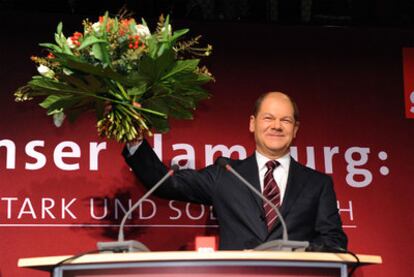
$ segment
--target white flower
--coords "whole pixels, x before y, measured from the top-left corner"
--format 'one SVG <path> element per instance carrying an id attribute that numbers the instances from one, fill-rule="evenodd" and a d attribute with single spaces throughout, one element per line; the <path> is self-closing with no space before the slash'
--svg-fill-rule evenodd
<path id="1" fill-rule="evenodd" d="M 71 49 L 76 48 L 76 46 L 73 42 L 72 38 L 70 37 L 68 38 L 67 39 L 67 44 Z"/>
<path id="2" fill-rule="evenodd" d="M 61 127 L 63 123 L 65 118 L 66 118 L 66 115 L 61 111 L 59 112 L 57 112 L 53 114 L 53 122 L 56 127 Z"/>
<path id="3" fill-rule="evenodd" d="M 53 70 L 52 70 L 48 67 L 44 65 L 39 65 L 41 66 L 37 67 L 38 72 L 43 76 L 50 78 L 53 78 L 55 74 Z"/>
<path id="4" fill-rule="evenodd" d="M 149 28 L 146 26 L 141 24 L 137 24 L 135 27 L 136 29 L 137 35 L 144 39 L 151 35 Z"/>
<path id="5" fill-rule="evenodd" d="M 97 33 L 99 32 L 101 27 L 101 23 L 99 22 L 95 22 L 92 26 L 93 30 Z"/>
<path id="6" fill-rule="evenodd" d="M 96 22 L 91 25 L 92 29 L 95 33 L 99 33 L 100 32 L 101 24 L 100 22 Z M 84 33 L 85 35 L 90 33 L 90 29 L 88 28 L 87 27 L 84 31 Z"/>

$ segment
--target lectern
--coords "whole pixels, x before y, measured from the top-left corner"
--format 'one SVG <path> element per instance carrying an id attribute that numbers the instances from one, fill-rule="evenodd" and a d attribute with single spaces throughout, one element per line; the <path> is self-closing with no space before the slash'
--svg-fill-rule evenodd
<path id="1" fill-rule="evenodd" d="M 150 277 L 161 276 L 176 277 L 180 276 L 205 277 L 224 276 L 228 277 L 265 276 L 347 276 L 348 267 L 356 264 L 356 259 L 352 255 L 335 253 L 251 251 L 228 251 L 206 252 L 182 251 L 178 252 L 113 253 L 85 255 L 56 267 L 59 262 L 71 256 L 58 256 L 27 258 L 20 259 L 17 266 L 21 267 L 49 271 L 53 277 L 70 277 L 103 276 L 107 277 L 136 276 Z M 358 255 L 361 265 L 382 264 L 381 256 L 365 255 Z"/>

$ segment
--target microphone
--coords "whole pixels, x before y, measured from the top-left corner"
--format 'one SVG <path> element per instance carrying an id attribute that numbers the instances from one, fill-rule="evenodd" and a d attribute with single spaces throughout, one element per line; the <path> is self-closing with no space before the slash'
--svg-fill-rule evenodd
<path id="1" fill-rule="evenodd" d="M 143 201 L 149 197 L 154 191 L 170 177 L 179 169 L 179 165 L 172 165 L 169 171 L 143 196 L 130 208 L 124 216 L 119 227 L 118 237 L 118 241 L 106 242 L 98 242 L 97 245 L 98 250 L 102 251 L 125 252 L 148 252 L 150 251 L 143 243 L 133 240 L 124 241 L 124 228 L 126 221 L 135 209 L 141 205 Z"/>
<path id="2" fill-rule="evenodd" d="M 229 165 L 228 161 L 222 157 L 218 159 L 218 164 L 224 168 L 235 176 L 254 193 L 260 197 L 264 201 L 275 211 L 279 218 L 282 226 L 283 231 L 281 240 L 274 240 L 266 242 L 258 246 L 253 250 L 271 250 L 294 251 L 304 251 L 309 245 L 309 241 L 293 241 L 288 239 L 288 233 L 285 221 L 278 208 L 260 192 L 243 177 Z"/>

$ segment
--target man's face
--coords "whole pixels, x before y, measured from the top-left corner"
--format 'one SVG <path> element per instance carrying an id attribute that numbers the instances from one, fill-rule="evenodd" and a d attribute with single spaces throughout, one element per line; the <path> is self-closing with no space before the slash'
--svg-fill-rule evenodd
<path id="1" fill-rule="evenodd" d="M 279 158 L 289 152 L 289 148 L 293 140 L 296 136 L 299 126 L 299 122 L 296 122 L 294 118 L 294 110 L 291 102 L 287 96 L 281 93 L 269 93 L 263 100 L 256 116 L 251 115 L 249 129 L 254 135 L 256 143 L 256 149 L 258 152 L 271 159 Z"/>

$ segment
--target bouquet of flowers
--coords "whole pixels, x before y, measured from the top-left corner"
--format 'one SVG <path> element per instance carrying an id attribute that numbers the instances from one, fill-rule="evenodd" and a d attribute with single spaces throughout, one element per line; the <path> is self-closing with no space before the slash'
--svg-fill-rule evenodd
<path id="1" fill-rule="evenodd" d="M 192 113 L 198 101 L 208 98 L 210 94 L 201 86 L 214 79 L 207 68 L 199 65 L 200 57 L 211 55 L 212 46 L 199 47 L 199 36 L 189 40 L 183 40 L 183 36 L 190 30 L 184 29 L 173 32 L 168 17 L 161 16 L 155 31 L 151 33 L 145 21 L 139 24 L 133 19 L 122 16 L 110 17 L 107 13 L 94 24 L 88 20 L 83 21 L 84 32 L 76 32 L 68 38 L 62 33 L 62 22 L 58 25 L 54 43 L 41 43 L 40 45 L 48 50 L 48 57 L 32 57 L 40 75 L 33 76 L 32 80 L 15 92 L 15 101 L 27 101 L 41 96 L 40 106 L 46 109 L 48 114 L 53 116 L 55 125 L 59 127 L 65 118 L 74 121 L 81 113 L 92 110 L 96 113 L 98 134 L 122 142 L 131 141 L 145 133 L 151 135 L 152 131 L 167 132 L 169 128 L 167 117 L 171 116 L 180 119 L 192 119 Z"/>

